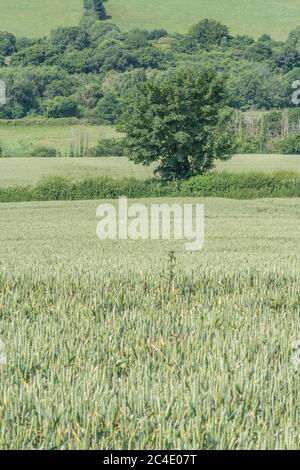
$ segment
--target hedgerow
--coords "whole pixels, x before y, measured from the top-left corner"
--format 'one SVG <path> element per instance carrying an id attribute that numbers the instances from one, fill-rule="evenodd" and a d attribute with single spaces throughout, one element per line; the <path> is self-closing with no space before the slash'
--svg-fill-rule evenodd
<path id="1" fill-rule="evenodd" d="M 163 182 L 154 179 L 146 181 L 130 178 L 95 177 L 79 180 L 73 180 L 61 177 L 49 177 L 44 179 L 35 186 L 15 186 L 0 189 L 0 202 L 42 201 L 63 200 L 77 200 L 114 199 L 124 195 L 130 198 L 171 197 L 225 197 L 237 199 L 249 199 L 275 197 L 300 197 L 300 174 L 290 172 L 280 172 L 271 174 L 255 173 L 235 174 L 225 173 L 213 173 L 203 176 L 194 177 L 184 182 Z"/>

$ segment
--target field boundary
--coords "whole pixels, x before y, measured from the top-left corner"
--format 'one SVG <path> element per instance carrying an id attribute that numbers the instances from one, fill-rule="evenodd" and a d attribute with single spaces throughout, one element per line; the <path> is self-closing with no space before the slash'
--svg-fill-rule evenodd
<path id="1" fill-rule="evenodd" d="M 15 186 L 0 189 L 0 202 L 47 201 L 72 200 L 114 199 L 123 196 L 131 198 L 176 197 L 222 197 L 238 199 L 275 198 L 273 197 L 285 198 L 300 197 L 300 175 L 296 173 L 279 172 L 272 174 L 255 173 L 235 174 L 224 172 L 194 177 L 187 181 L 164 182 L 157 180 L 142 181 L 135 178 L 125 178 L 117 179 L 109 177 L 100 177 L 88 178 L 78 181 L 62 177 L 49 177 L 34 185 Z"/>

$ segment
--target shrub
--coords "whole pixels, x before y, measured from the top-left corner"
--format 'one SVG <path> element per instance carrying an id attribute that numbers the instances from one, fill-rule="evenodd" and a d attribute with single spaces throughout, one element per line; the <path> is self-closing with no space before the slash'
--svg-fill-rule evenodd
<path id="1" fill-rule="evenodd" d="M 285 154 L 300 154 L 300 131 L 298 134 L 292 135 L 281 140 L 276 142 L 274 146 L 274 150 L 276 153 Z"/>
<path id="2" fill-rule="evenodd" d="M 57 157 L 58 154 L 56 149 L 51 147 L 43 146 L 38 146 L 40 147 L 36 147 L 30 154 L 30 157 L 51 157 L 49 158 Z"/>
<path id="3" fill-rule="evenodd" d="M 148 40 L 158 40 L 160 39 L 168 36 L 168 32 L 166 30 L 162 29 L 154 29 L 148 33 Z"/>
<path id="4" fill-rule="evenodd" d="M 105 94 L 103 98 L 98 101 L 97 105 L 91 113 L 92 117 L 96 118 L 98 122 L 105 124 L 114 124 L 120 114 L 120 102 L 116 94 L 108 92 L 110 93 Z"/>
<path id="5" fill-rule="evenodd" d="M 68 97 L 56 96 L 56 97 L 48 101 L 47 105 L 46 112 L 47 117 L 51 118 L 55 118 L 74 117 L 78 116 L 78 105 L 76 101 L 73 97 Z"/>
<path id="6" fill-rule="evenodd" d="M 273 174 L 255 173 L 233 174 L 225 173 L 214 173 L 204 176 L 196 176 L 187 181 L 182 184 L 181 194 L 185 196 L 201 196 L 224 197 L 230 197 L 240 199 L 251 199 L 261 197 L 300 197 L 300 175 L 296 173 L 278 172 Z"/>
<path id="7" fill-rule="evenodd" d="M 3 56 L 8 56 L 15 52 L 16 50 L 16 37 L 12 34 L 8 32 L 4 32 L 0 31 L 0 54 L 5 55 Z"/>
<path id="8" fill-rule="evenodd" d="M 267 149 L 267 143 L 264 135 L 248 136 L 245 135 L 238 139 L 237 140 L 237 153 L 244 154 L 251 154 L 266 153 Z"/>
<path id="9" fill-rule="evenodd" d="M 77 181 L 61 177 L 51 177 L 43 180 L 35 186 L 25 186 L 6 188 L 0 188 L 0 202 L 40 201 L 61 200 L 77 200 L 114 199 L 124 195 L 130 198 L 171 197 L 223 197 L 239 199 L 250 199 L 272 197 L 300 197 L 300 175 L 296 173 L 289 173 L 281 172 L 268 175 L 261 173 L 230 174 L 231 173 L 213 173 L 203 176 L 197 176 L 183 182 L 162 182 L 157 179 L 144 181 L 133 178 L 122 178 L 116 179 L 109 177 L 103 177 L 87 178 Z"/>
<path id="10" fill-rule="evenodd" d="M 93 157 L 100 157 L 119 156 L 121 157 L 125 155 L 125 151 L 123 145 L 122 140 L 116 139 L 104 139 L 99 141 L 98 141 L 97 145 L 89 150 L 88 155 L 88 156 Z"/>

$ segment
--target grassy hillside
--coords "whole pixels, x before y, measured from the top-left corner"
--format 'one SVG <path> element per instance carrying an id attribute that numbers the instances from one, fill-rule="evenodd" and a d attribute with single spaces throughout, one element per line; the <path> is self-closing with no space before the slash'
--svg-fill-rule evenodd
<path id="1" fill-rule="evenodd" d="M 113 21 L 124 29 L 137 28 L 164 28 L 173 32 L 184 32 L 194 23 L 206 17 L 215 18 L 227 24 L 233 33 L 244 34 L 258 36 L 264 33 L 269 33 L 276 39 L 285 39 L 289 31 L 300 23 L 300 13 L 298 0 L 251 0 L 199 0 L 126 0 L 108 0 L 106 7 Z M 83 11 L 83 0 L 26 0 L 1 0 L 0 30 L 8 30 L 19 36 L 25 36 L 36 37 L 48 34 L 50 30 L 58 26 L 71 25 L 77 24 Z"/>
<path id="2" fill-rule="evenodd" d="M 75 179 L 79 179 L 92 176 L 133 177 L 144 179 L 152 177 L 153 167 L 148 168 L 141 165 L 136 165 L 125 158 L 111 158 L 10 158 L 0 159 L 0 188 L 9 186 L 29 184 L 35 184 L 44 177 L 49 176 L 57 176 L 70 177 Z M 228 162 L 217 162 L 217 169 L 222 171 L 235 172 L 261 171 L 266 173 L 277 171 L 300 171 L 300 156 L 264 155 L 238 155 Z"/>
<path id="3" fill-rule="evenodd" d="M 126 30 L 134 27 L 155 28 L 164 28 L 170 31 L 183 32 L 196 22 L 206 17 L 217 19 L 228 25 L 233 33 L 254 35 L 258 36 L 264 33 L 269 33 L 276 39 L 285 39 L 290 30 L 296 27 L 300 22 L 299 0 L 286 0 L 282 1 L 272 0 L 218 0 L 109 0 L 107 4 L 108 12 L 113 16 L 113 21 Z"/>
<path id="4" fill-rule="evenodd" d="M 77 25 L 80 19 L 83 11 L 83 0 L 1 0 L 0 29 L 12 32 L 18 36 L 39 37 L 48 34 L 54 27 L 69 25 Z"/>

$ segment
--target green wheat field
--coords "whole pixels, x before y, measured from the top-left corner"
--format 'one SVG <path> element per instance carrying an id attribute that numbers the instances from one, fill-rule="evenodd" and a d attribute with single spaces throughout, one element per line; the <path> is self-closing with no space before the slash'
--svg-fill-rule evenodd
<path id="1" fill-rule="evenodd" d="M 100 201 L 0 204 L 0 335 L 6 345 L 7 366 L 0 368 L 1 419 L 0 444 L 1 449 L 226 449 L 292 449 L 300 447 L 299 407 L 300 376 L 292 361 L 292 344 L 300 338 L 299 323 L 300 304 L 299 287 L 300 200 L 296 199 L 241 201 L 221 199 L 205 199 L 206 205 L 206 238 L 204 251 L 195 254 L 186 252 L 181 242 L 126 242 L 99 241 L 96 236 L 96 207 Z M 169 256 L 174 249 L 175 261 Z"/>
<path id="2" fill-rule="evenodd" d="M 149 206 L 152 202 L 205 204 L 205 243 L 202 252 L 187 252 L 181 241 L 100 241 L 96 234 L 98 205 L 104 201 L 67 201 L 0 203 L 0 450 L 157 449 L 230 449 L 300 449 L 300 367 L 295 344 L 300 344 L 300 198 L 257 199 L 249 201 L 220 198 L 193 199 L 183 198 L 138 200 Z M 64 153 L 84 133 L 90 145 L 107 138 L 119 137 L 114 128 L 107 126 L 15 126 L 2 123 L 0 127 L 0 148 L 5 158 L 0 158 L 0 188 L 35 184 L 48 176 L 64 176 L 76 180 L 92 176 L 108 175 L 114 177 L 133 176 L 143 180 L 151 177 L 153 167 L 136 166 L 126 158 L 65 158 Z M 287 0 L 108 0 L 105 4 L 112 21 L 125 30 L 135 28 L 165 28 L 172 32 L 184 32 L 203 18 L 214 18 L 229 26 L 232 33 L 259 36 L 265 32 L 282 41 L 300 22 L 299 0 Z M 60 26 L 77 25 L 83 13 L 83 0 L 1 0 L 0 28 L 21 36 L 40 37 Z M 300 172 L 300 157 L 287 155 L 237 155 L 230 161 L 217 164 L 216 171 L 242 172 L 255 171 L 268 173 L 280 170 Z M 49 146 L 61 151 L 62 158 L 29 158 L 37 146 Z"/>

